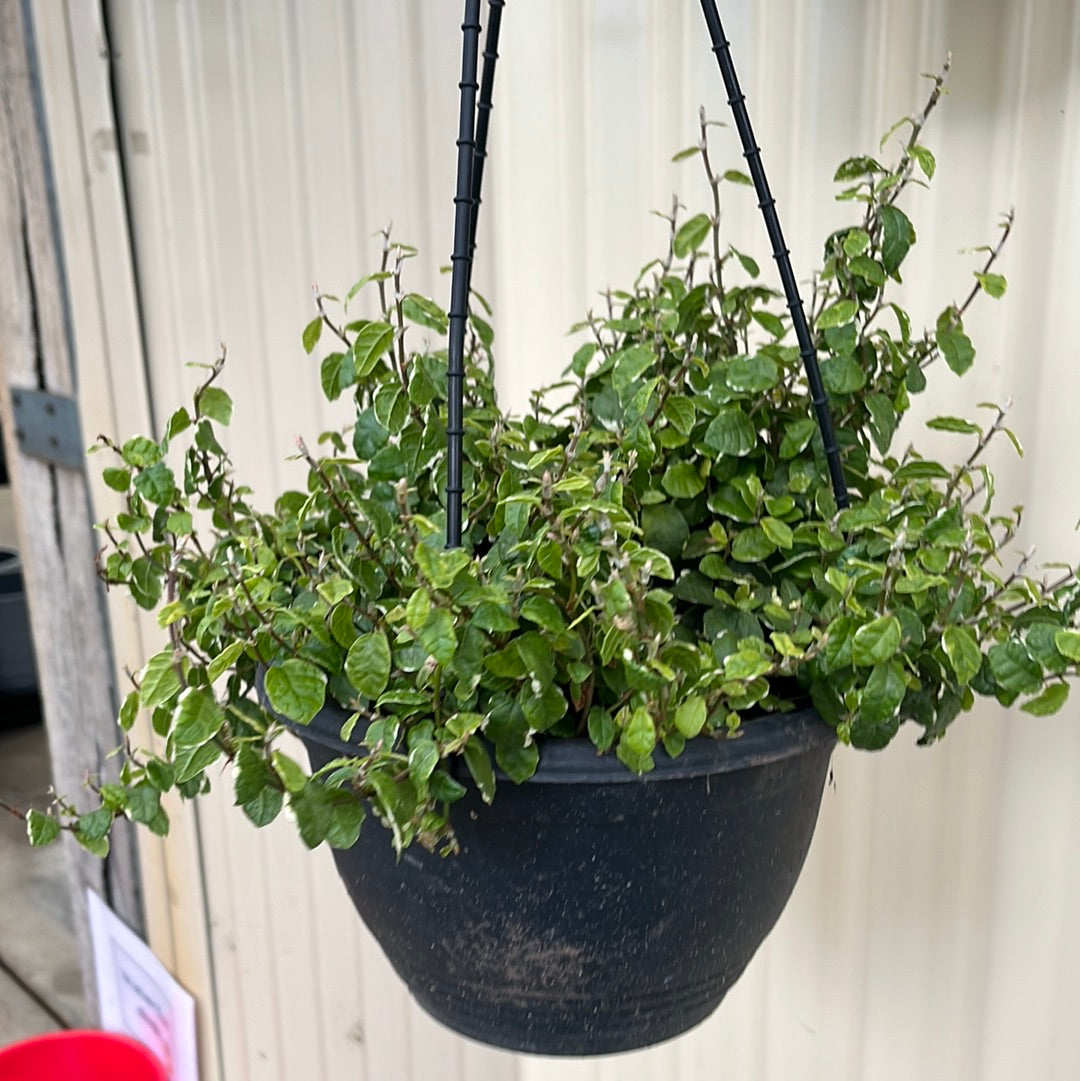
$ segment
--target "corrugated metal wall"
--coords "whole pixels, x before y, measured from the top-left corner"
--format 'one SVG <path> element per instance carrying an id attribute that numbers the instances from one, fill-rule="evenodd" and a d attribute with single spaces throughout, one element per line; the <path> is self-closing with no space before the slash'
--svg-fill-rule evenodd
<path id="1" fill-rule="evenodd" d="M 880 758 L 839 750 L 805 874 L 780 925 L 717 1015 L 694 1033 L 653 1051 L 601 1061 L 555 1062 L 493 1053 L 443 1031 L 415 1008 L 346 904 L 325 853 L 306 855 L 286 822 L 255 836 L 223 797 L 206 805 L 178 845 L 199 837 L 198 857 L 173 860 L 166 910 L 205 914 L 206 940 L 167 950 L 217 1020 L 217 1042 L 207 1039 L 208 1075 L 232 1081 L 295 1081 L 342 1076 L 379 1081 L 545 1081 L 550 1078 L 775 1081 L 1074 1079 L 1080 1070 L 1080 829 L 1080 726 L 1074 705 L 1062 717 L 1038 721 L 986 707 L 964 720 L 936 751 L 917 751 L 908 739 Z M 107 0 L 152 411 L 162 418 L 195 382 L 182 363 L 207 360 L 228 343 L 237 459 L 262 492 L 298 471 L 286 461 L 295 435 L 319 432 L 327 420 L 298 333 L 311 312 L 312 285 L 342 290 L 376 261 L 374 233 L 387 222 L 426 256 L 410 267 L 412 287 L 442 296 L 450 239 L 460 6 L 455 0 Z M 962 384 L 941 370 L 922 413 L 964 410 L 968 401 L 1016 398 L 1011 420 L 1029 448 L 1022 464 L 1002 459 L 1001 488 L 1029 506 L 1024 543 L 1076 561 L 1080 486 L 1074 448 L 1080 369 L 1073 356 L 1080 331 L 1080 5 L 1061 0 L 730 0 L 722 6 L 799 274 L 809 275 L 823 237 L 845 214 L 832 200 L 831 170 L 840 157 L 873 147 L 887 124 L 922 101 L 921 73 L 955 54 L 951 91 L 926 137 L 939 157 L 939 180 L 909 200 L 921 239 L 907 274 L 907 298 L 920 319 L 931 320 L 944 299 L 967 292 L 973 258 L 957 252 L 993 238 L 999 213 L 1015 203 L 1019 225 L 1004 261 L 1010 294 L 971 320 L 982 363 Z M 697 104 L 724 117 L 722 89 L 693 0 L 509 0 L 476 283 L 495 303 L 502 386 L 515 403 L 568 360 L 565 331 L 604 286 L 625 280 L 659 248 L 664 227 L 647 211 L 703 196 L 694 165 L 669 165 L 672 152 L 694 141 Z M 39 22 L 68 41 L 74 66 L 103 44 L 74 1 L 35 5 Z M 753 252 L 765 248 L 752 197 L 724 208 L 730 239 Z M 716 133 L 716 156 L 738 163 L 731 130 Z M 116 166 L 86 151 L 86 173 Z M 114 406 L 131 392 L 117 380 Z"/>

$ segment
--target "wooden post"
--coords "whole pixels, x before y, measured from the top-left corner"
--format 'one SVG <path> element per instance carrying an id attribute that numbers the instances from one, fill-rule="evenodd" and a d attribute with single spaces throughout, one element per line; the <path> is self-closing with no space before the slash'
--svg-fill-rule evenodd
<path id="1" fill-rule="evenodd" d="M 66 468 L 22 453 L 16 433 L 11 392 L 26 389 L 74 397 L 76 385 L 67 293 L 54 210 L 48 148 L 39 103 L 32 36 L 23 0 L 0 0 L 0 422 L 18 513 L 18 530 L 36 654 L 41 695 L 56 790 L 79 801 L 87 773 L 100 777 L 109 774 L 108 753 L 119 743 L 115 720 L 116 697 L 102 590 L 93 565 L 94 540 L 85 470 Z M 82 851 L 72 839 L 66 839 L 84 982 L 91 1005 L 95 1003 L 85 891 L 93 887 L 131 926 L 142 927 L 134 840 L 128 829 L 115 831 L 110 856 L 104 863 Z"/>

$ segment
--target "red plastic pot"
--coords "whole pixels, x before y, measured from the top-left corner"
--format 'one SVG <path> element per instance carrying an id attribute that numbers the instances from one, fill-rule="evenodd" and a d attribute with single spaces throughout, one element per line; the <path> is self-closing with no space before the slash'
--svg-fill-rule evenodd
<path id="1" fill-rule="evenodd" d="M 158 1060 L 145 1046 L 126 1036 L 98 1031 L 66 1031 L 32 1038 L 0 1050 L 0 1081 L 169 1081 L 168 1075 Z"/>

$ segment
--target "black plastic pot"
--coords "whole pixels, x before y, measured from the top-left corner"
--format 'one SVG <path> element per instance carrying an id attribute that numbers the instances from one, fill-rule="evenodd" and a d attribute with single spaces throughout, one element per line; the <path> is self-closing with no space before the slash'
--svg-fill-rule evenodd
<path id="1" fill-rule="evenodd" d="M 340 875 L 362 917 L 417 1000 L 433 1017 L 466 1036 L 509 1049 L 553 1055 L 601 1054 L 642 1047 L 682 1033 L 708 1016 L 732 986 L 780 915 L 800 873 L 814 828 L 835 735 L 810 710 L 746 722 L 740 738 L 726 741 L 694 740 L 676 761 L 660 753 L 655 771 L 639 779 L 584 740 L 544 742 L 537 775 L 519 787 L 502 778 L 493 805 L 484 805 L 474 790 L 454 807 L 453 822 L 462 849 L 457 857 L 440 858 L 413 846 L 398 861 L 386 831 L 368 821 L 353 849 L 333 853 Z M 300 734 L 315 769 L 350 750 L 336 736 L 345 714 L 327 708 Z"/>

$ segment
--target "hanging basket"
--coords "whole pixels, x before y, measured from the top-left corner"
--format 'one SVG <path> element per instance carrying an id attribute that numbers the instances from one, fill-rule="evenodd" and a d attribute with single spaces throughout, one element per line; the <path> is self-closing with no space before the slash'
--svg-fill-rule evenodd
<path id="1" fill-rule="evenodd" d="M 678 1035 L 711 1014 L 781 915 L 808 851 L 835 736 L 811 709 L 749 720 L 736 740 L 692 739 L 678 760 L 657 752 L 655 770 L 639 777 L 585 740 L 541 740 L 539 769 L 524 785 L 502 778 L 493 807 L 485 805 L 463 772 L 469 794 L 452 809 L 459 854 L 445 859 L 411 846 L 398 859 L 381 830 L 365 829 L 352 849 L 334 852 L 338 870 L 360 914 L 419 1003 L 434 1017 L 465 1035 L 502 1048 L 553 1055 L 588 1055 L 630 1050 Z M 463 343 L 502 0 L 490 0 L 482 82 L 477 83 L 481 0 L 467 0 L 465 9 L 448 373 L 447 547 L 461 545 Z M 792 269 L 714 2 L 701 0 L 789 303 L 838 506 L 848 503 L 822 383 Z M 285 722 L 302 739 L 315 771 L 356 751 L 337 737 L 347 715 L 336 707 L 324 709 L 308 727 Z"/>
<path id="2" fill-rule="evenodd" d="M 551 1055 L 596 1055 L 643 1047 L 680 1034 L 710 1015 L 736 981 L 784 908 L 800 872 L 811 840 L 835 736 L 810 710 L 748 721 L 739 740 L 693 740 L 677 760 L 658 752 L 655 771 L 639 777 L 583 739 L 544 741 L 537 774 L 520 786 L 501 776 L 495 802 L 486 806 L 474 789 L 453 808 L 459 854 L 444 858 L 413 845 L 398 859 L 382 830 L 366 827 L 352 849 L 333 851 L 338 871 L 360 915 L 415 998 L 433 1017 L 466 1036 L 507 1049 Z M 306 727 L 289 724 L 305 743 L 313 770 L 356 752 L 337 737 L 347 713 L 327 707 Z"/>

